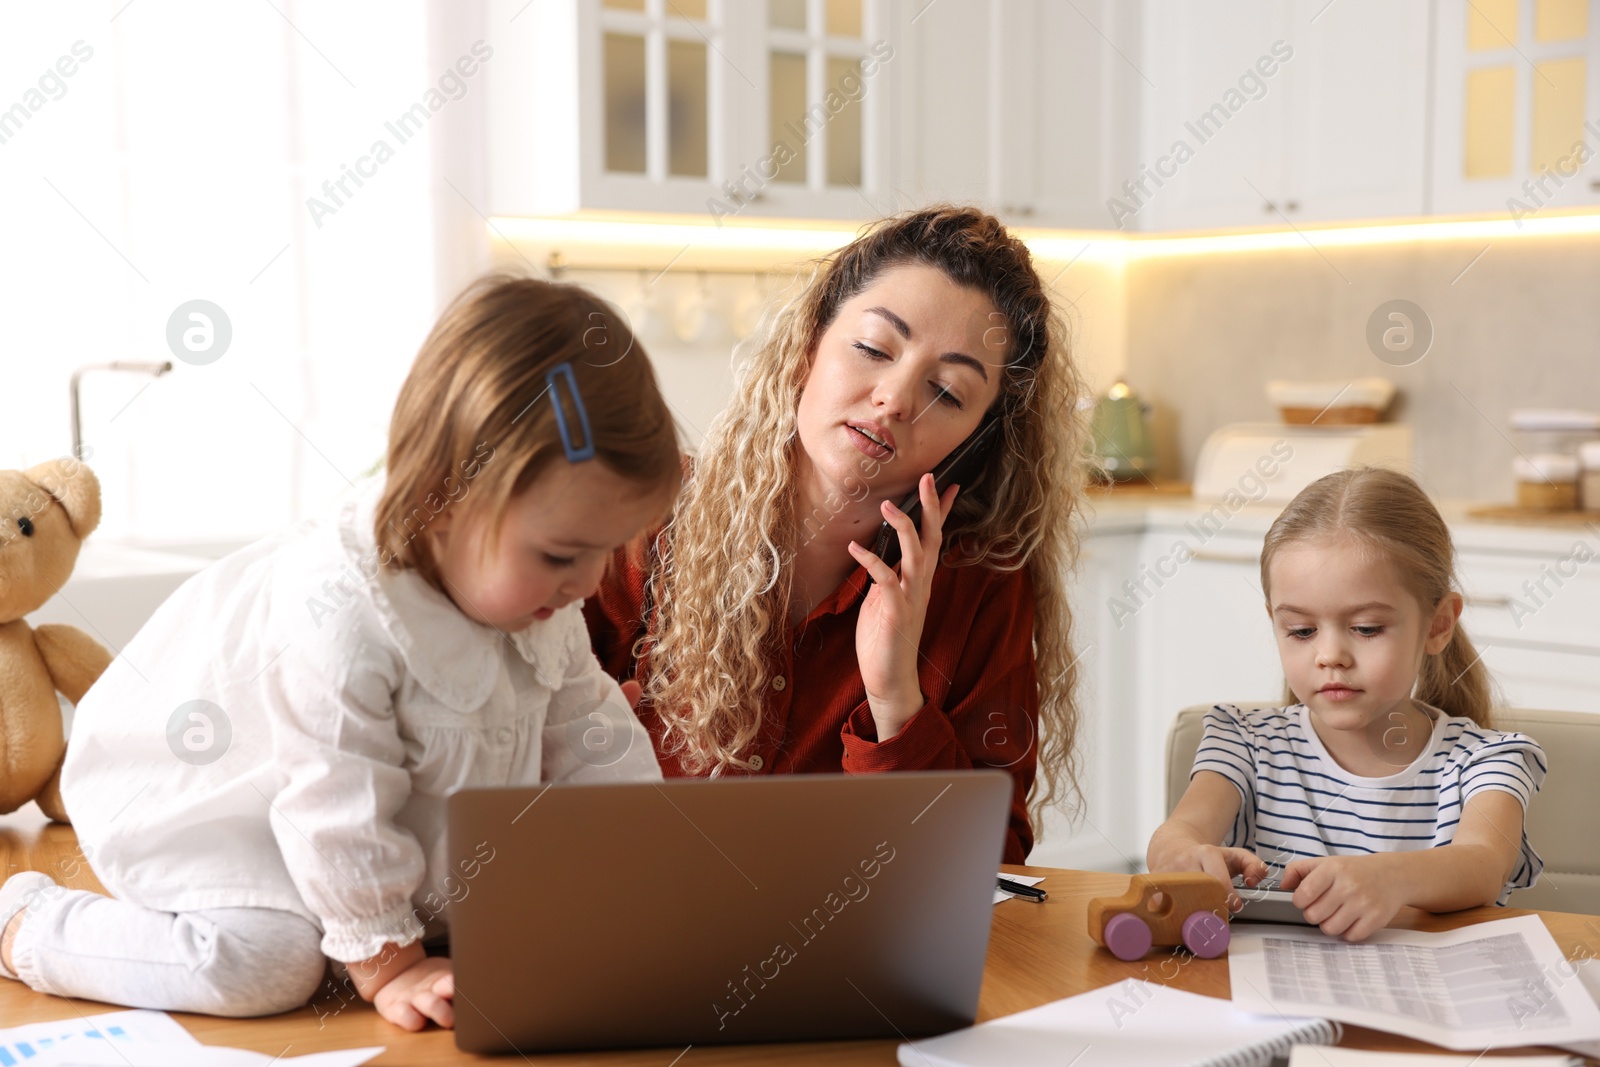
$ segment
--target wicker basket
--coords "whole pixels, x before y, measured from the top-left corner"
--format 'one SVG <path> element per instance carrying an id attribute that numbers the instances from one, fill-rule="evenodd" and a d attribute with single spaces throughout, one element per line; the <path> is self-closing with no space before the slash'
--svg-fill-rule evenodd
<path id="1" fill-rule="evenodd" d="M 1294 407 L 1279 408 L 1282 420 L 1285 424 L 1294 425 L 1341 426 L 1373 424 L 1380 422 L 1381 412 L 1378 408 L 1362 406 L 1337 406 L 1323 409 Z"/>

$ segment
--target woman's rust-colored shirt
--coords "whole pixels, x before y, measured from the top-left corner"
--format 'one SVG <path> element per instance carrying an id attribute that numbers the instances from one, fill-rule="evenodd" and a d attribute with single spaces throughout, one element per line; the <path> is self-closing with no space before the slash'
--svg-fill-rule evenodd
<path id="1" fill-rule="evenodd" d="M 1034 839 L 1024 803 L 1036 771 L 1038 700 L 1033 643 L 1034 600 L 1027 570 L 1001 571 L 982 566 L 951 567 L 941 564 L 934 574 L 920 647 L 919 680 L 926 703 L 894 738 L 879 743 L 857 663 L 855 637 L 860 604 L 870 586 L 868 572 L 860 566 L 795 629 L 785 622 L 784 654 L 769 663 L 770 687 L 764 692 L 763 729 L 747 758 L 760 774 L 937 770 L 990 766 L 1006 770 L 1014 780 L 1014 790 L 1003 862 L 1023 864 Z M 644 569 L 624 547 L 616 552 L 598 593 L 583 605 L 592 645 L 604 668 L 620 682 L 643 675 L 643 664 L 633 670 L 631 648 L 642 632 Z M 663 752 L 663 720 L 645 703 L 638 714 L 652 736 L 664 775 L 686 776 L 676 756 Z"/>

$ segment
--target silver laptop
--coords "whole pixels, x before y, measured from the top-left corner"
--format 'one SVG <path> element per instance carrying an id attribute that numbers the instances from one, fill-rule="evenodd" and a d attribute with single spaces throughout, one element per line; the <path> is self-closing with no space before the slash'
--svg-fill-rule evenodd
<path id="1" fill-rule="evenodd" d="M 753 1042 L 927 1036 L 971 1024 L 975 1016 L 1013 782 L 1005 772 L 977 771 L 774 777 L 466 790 L 448 800 L 448 848 L 458 882 L 450 912 L 458 1048 L 477 1053 Z"/>

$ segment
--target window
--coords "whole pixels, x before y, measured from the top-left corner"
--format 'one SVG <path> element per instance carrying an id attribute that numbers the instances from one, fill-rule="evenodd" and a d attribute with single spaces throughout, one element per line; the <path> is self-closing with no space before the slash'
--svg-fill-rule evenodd
<path id="1" fill-rule="evenodd" d="M 0 468 L 24 467 L 70 452 L 68 382 L 76 367 L 117 361 L 172 362 L 168 374 L 96 372 L 82 382 L 83 431 L 88 461 L 102 482 L 105 512 L 97 537 L 197 542 L 252 536 L 302 516 L 322 513 L 383 457 L 392 401 L 441 302 L 465 277 L 439 278 L 436 265 L 482 237 L 482 222 L 463 199 L 482 198 L 470 164 L 436 145 L 458 146 L 484 96 L 484 77 L 466 30 L 431 28 L 426 4 L 367 2 L 344 4 L 214 4 L 8 5 L 0 19 L 0 68 L 13 72 L 0 105 L 0 186 L 8 207 L 0 264 L 5 349 L 0 404 Z M 197 344 L 221 323 L 189 319 L 180 309 L 199 299 L 221 308 L 232 338 L 210 362 L 181 358 L 167 340 L 173 322 Z"/>

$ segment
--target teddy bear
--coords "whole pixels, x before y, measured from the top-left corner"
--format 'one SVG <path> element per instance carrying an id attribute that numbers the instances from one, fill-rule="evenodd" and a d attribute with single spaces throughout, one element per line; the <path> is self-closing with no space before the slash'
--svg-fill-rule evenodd
<path id="1" fill-rule="evenodd" d="M 21 471 L 0 471 L 0 815 L 11 812 L 33 799 L 52 820 L 69 822 L 58 785 L 66 744 L 58 692 L 75 705 L 110 664 L 112 656 L 104 647 L 76 627 L 51 624 L 32 628 L 24 617 L 42 606 L 65 583 L 75 567 L 82 541 L 98 526 L 102 513 L 99 481 L 88 467 L 75 459 L 59 459 Z"/>

